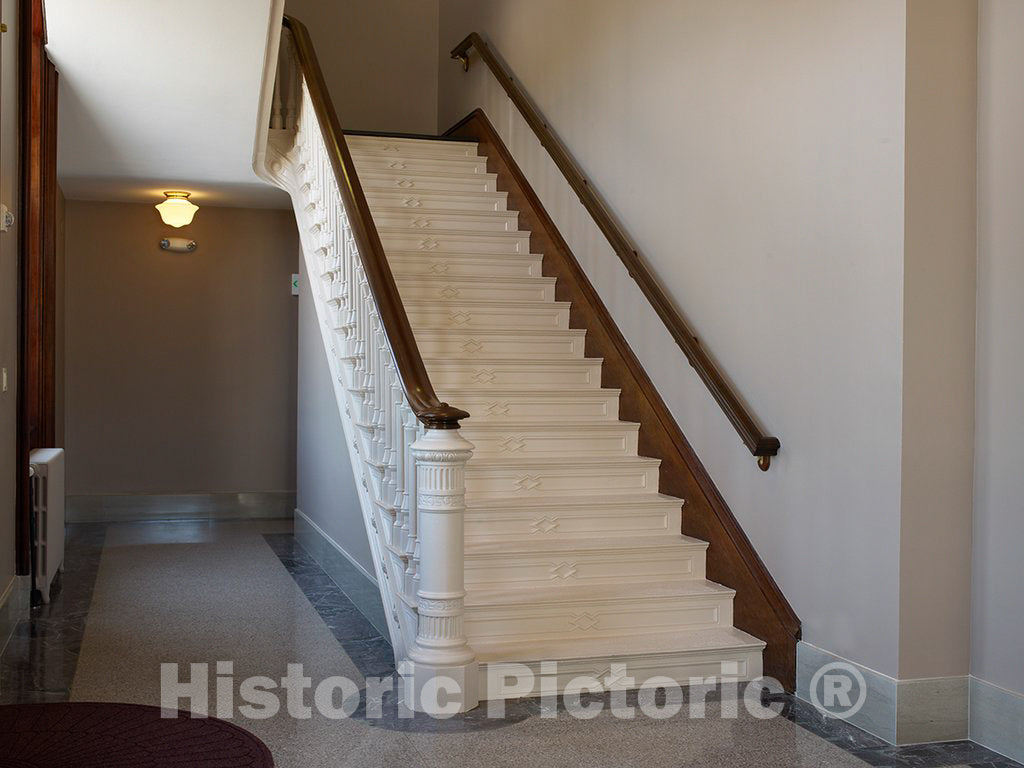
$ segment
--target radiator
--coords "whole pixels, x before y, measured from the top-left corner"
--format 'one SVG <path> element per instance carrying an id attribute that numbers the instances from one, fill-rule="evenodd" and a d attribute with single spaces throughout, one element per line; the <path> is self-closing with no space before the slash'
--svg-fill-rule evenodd
<path id="1" fill-rule="evenodd" d="M 57 574 L 63 568 L 65 527 L 64 454 L 63 448 L 35 449 L 30 453 L 30 470 L 31 474 L 35 564 L 33 587 L 40 591 L 44 604 L 50 601 L 50 587 Z"/>

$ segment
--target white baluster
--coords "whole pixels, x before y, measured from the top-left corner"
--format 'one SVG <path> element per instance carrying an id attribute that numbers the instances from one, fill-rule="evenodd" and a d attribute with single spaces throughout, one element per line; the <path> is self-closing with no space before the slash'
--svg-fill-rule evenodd
<path id="1" fill-rule="evenodd" d="M 412 454 L 412 446 L 417 438 L 418 421 L 411 408 L 406 403 L 405 407 L 403 428 L 404 482 L 406 490 L 403 508 L 403 527 L 402 537 L 406 559 L 405 593 L 415 596 L 418 583 L 416 569 L 418 552 L 416 544 L 416 529 L 415 460 Z"/>

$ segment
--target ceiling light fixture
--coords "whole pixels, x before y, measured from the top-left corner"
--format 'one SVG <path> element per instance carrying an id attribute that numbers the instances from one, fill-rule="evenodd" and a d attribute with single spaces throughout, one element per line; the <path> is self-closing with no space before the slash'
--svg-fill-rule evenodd
<path id="1" fill-rule="evenodd" d="M 191 224 L 199 207 L 189 201 L 190 193 L 183 191 L 164 191 L 166 199 L 161 203 L 155 206 L 165 224 L 178 228 Z"/>

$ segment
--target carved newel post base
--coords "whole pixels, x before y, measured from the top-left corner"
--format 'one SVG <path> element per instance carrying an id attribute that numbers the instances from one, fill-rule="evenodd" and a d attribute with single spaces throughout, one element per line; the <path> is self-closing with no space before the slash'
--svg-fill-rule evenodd
<path id="1" fill-rule="evenodd" d="M 417 594 L 418 620 L 417 635 L 402 671 L 406 681 L 406 705 L 412 710 L 442 715 L 471 710 L 479 704 L 478 664 L 464 634 L 464 546 L 465 466 L 472 454 L 473 445 L 464 439 L 457 429 L 429 429 L 411 448 L 416 466 L 416 504 L 420 553 L 420 584 Z"/>

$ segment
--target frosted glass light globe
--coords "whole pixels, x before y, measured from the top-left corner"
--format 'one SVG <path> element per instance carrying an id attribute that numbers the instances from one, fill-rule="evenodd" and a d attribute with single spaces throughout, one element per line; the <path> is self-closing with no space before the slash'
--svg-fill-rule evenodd
<path id="1" fill-rule="evenodd" d="M 164 193 L 167 199 L 161 203 L 155 206 L 165 224 L 178 228 L 191 224 L 198 207 L 188 200 L 190 193 L 179 191 L 169 191 Z"/>

